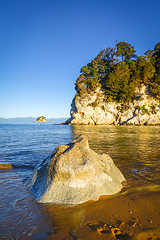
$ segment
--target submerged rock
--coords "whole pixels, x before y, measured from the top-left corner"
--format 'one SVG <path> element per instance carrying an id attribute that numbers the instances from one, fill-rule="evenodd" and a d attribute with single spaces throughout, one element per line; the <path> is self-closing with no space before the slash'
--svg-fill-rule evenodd
<path id="1" fill-rule="evenodd" d="M 87 136 L 81 135 L 73 141 L 67 145 L 61 145 L 56 148 L 52 155 L 46 158 L 35 170 L 33 177 L 27 183 L 31 192 L 35 197 L 37 201 L 44 203 L 52 203 L 66 205 L 74 205 L 78 204 L 83 203 L 90 200 L 97 200 L 102 195 L 109 195 L 114 194 L 120 191 L 122 187 L 122 183 L 125 179 L 110 157 L 109 155 L 103 154 L 99 155 L 89 148 Z"/>
<path id="2" fill-rule="evenodd" d="M 12 169 L 14 167 L 10 164 L 0 164 L 0 169 Z"/>

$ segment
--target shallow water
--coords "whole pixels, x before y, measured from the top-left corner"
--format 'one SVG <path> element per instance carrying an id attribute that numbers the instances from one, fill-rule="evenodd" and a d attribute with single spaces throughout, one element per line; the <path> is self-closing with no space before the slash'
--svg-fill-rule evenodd
<path id="1" fill-rule="evenodd" d="M 160 168 L 160 126 L 85 126 L 77 126 L 72 128 L 73 134 L 77 136 L 82 133 L 84 133 L 88 136 L 90 147 L 98 153 L 105 153 L 110 155 L 116 164 L 120 169 L 124 175 L 127 181 L 128 185 L 131 184 L 130 188 L 134 186 L 134 185 L 139 186 L 154 184 L 160 184 L 160 176 L 159 172 Z"/>
<path id="2" fill-rule="evenodd" d="M 25 184 L 27 180 L 32 174 L 34 167 L 46 157 L 59 145 L 68 143 L 80 134 L 87 134 L 90 147 L 98 153 L 105 153 L 110 155 L 125 177 L 126 181 L 122 192 L 122 196 L 136 193 L 138 197 L 145 191 L 146 193 L 159 192 L 160 180 L 160 152 L 159 148 L 160 142 L 160 126 L 70 126 L 47 124 L 9 124 L 0 124 L 0 164 L 12 164 L 14 168 L 7 170 L 0 170 L 0 219 L 3 219 L 0 223 L 0 239 L 75 239 L 73 232 L 77 231 L 83 224 L 89 213 L 85 213 L 86 205 L 73 208 L 64 208 L 59 206 L 38 204 L 34 201 L 34 197 L 29 192 Z M 94 203 L 90 203 L 91 209 Z M 109 200 L 105 199 L 106 205 Z M 82 235 L 81 239 L 86 239 Z"/>

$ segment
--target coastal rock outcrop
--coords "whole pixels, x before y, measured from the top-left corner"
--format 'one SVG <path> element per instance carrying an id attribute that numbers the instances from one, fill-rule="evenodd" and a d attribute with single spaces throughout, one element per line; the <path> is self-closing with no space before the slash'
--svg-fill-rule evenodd
<path id="1" fill-rule="evenodd" d="M 81 135 L 73 141 L 67 145 L 61 145 L 56 148 L 52 155 L 46 158 L 35 170 L 33 177 L 29 180 L 27 184 L 31 192 L 35 197 L 37 201 L 44 203 L 50 203 L 66 205 L 75 205 L 83 203 L 90 200 L 97 200 L 102 195 L 111 195 L 116 193 L 120 191 L 122 187 L 122 183 L 125 179 L 121 172 L 115 165 L 113 161 L 109 155 L 103 154 L 99 155 L 90 149 L 88 142 L 87 136 Z"/>
<path id="2" fill-rule="evenodd" d="M 37 120 L 33 122 L 47 122 L 46 118 L 43 116 L 39 117 L 36 119 Z"/>
<path id="3" fill-rule="evenodd" d="M 108 125 L 113 124 L 118 125 L 116 124 L 139 125 L 147 125 L 160 124 L 160 99 L 153 97 L 149 91 L 149 87 L 145 86 L 146 85 L 142 85 L 136 89 L 135 100 L 131 102 L 123 104 L 115 102 L 105 102 L 105 95 L 103 91 L 99 88 L 94 92 L 89 93 L 91 94 L 85 94 L 81 96 L 77 95 L 73 100 L 71 106 L 71 112 L 70 110 L 71 117 L 64 123 L 74 125 Z"/>

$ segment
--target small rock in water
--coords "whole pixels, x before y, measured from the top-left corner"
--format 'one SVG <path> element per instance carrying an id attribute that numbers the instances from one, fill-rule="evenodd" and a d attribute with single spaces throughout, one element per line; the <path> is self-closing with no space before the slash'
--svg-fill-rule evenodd
<path id="1" fill-rule="evenodd" d="M 33 177 L 29 180 L 27 184 L 31 192 L 35 197 L 38 202 L 47 203 L 51 203 L 65 205 L 75 205 L 80 204 L 86 202 L 90 200 L 98 200 L 101 195 L 111 195 L 116 193 L 120 191 L 122 187 L 122 183 L 125 179 L 110 157 L 109 155 L 103 154 L 99 155 L 89 148 L 87 136 L 81 135 L 73 141 L 67 145 L 61 145 L 56 148 L 52 155 L 46 158 L 35 170 Z"/>

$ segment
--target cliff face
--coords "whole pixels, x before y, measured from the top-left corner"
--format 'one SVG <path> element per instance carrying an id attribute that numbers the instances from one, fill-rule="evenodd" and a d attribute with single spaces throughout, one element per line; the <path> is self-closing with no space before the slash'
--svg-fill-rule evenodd
<path id="1" fill-rule="evenodd" d="M 131 102 L 126 104 L 122 104 L 114 102 L 105 102 L 105 94 L 99 89 L 89 94 L 85 94 L 82 96 L 76 96 L 73 100 L 71 106 L 71 113 L 70 111 L 71 117 L 66 122 L 66 124 L 77 125 L 107 125 L 112 124 L 119 125 L 117 124 L 140 125 L 149 125 L 160 124 L 160 99 L 155 99 L 150 93 L 148 87 L 143 85 L 136 89 L 136 93 L 134 102 Z"/>

